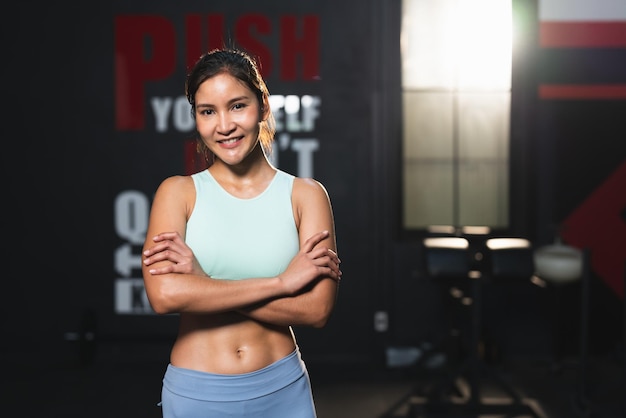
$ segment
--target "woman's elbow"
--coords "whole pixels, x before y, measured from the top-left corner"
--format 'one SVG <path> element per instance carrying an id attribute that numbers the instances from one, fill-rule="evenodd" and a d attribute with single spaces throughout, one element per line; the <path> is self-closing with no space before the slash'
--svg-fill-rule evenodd
<path id="1" fill-rule="evenodd" d="M 153 311 L 157 314 L 162 315 L 169 314 L 177 312 L 177 310 L 174 301 L 173 303 L 174 298 L 168 292 L 167 293 L 162 285 L 157 287 L 153 286 L 152 288 L 146 288 L 147 297 L 151 307 Z"/>
<path id="2" fill-rule="evenodd" d="M 150 305 L 155 313 L 159 315 L 164 315 L 168 314 L 173 313 L 173 310 L 169 308 L 166 304 L 162 303 L 159 302 L 161 301 L 154 301 L 150 300 Z"/>
<path id="3" fill-rule="evenodd" d="M 321 307 L 315 310 L 310 317 L 310 326 L 314 328 L 321 328 L 325 327 L 329 320 L 331 315 L 333 306 L 324 303 Z"/>
<path id="4" fill-rule="evenodd" d="M 329 318 L 325 318 L 312 323 L 311 322 L 311 327 L 313 328 L 320 329 L 325 327 L 327 323 L 327 319 Z"/>

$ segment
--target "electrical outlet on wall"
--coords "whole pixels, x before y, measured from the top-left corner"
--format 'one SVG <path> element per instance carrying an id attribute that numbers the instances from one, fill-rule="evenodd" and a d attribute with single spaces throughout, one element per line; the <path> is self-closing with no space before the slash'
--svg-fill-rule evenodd
<path id="1" fill-rule="evenodd" d="M 374 327 L 375 331 L 380 332 L 386 332 L 388 329 L 388 313 L 385 311 L 376 311 L 374 314 Z"/>

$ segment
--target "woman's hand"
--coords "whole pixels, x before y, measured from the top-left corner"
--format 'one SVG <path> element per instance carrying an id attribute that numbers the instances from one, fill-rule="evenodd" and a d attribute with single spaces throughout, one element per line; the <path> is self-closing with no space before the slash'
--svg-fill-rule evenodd
<path id="1" fill-rule="evenodd" d="M 173 263 L 163 267 L 150 269 L 149 272 L 154 275 L 172 273 L 183 273 L 208 276 L 202 269 L 193 252 L 180 236 L 178 232 L 166 232 L 156 235 L 153 239 L 154 245 L 143 252 L 145 265 L 149 266 L 157 262 L 167 260 Z"/>
<path id="2" fill-rule="evenodd" d="M 342 274 L 339 268 L 340 261 L 337 255 L 332 249 L 324 247 L 314 248 L 315 246 L 328 237 L 329 231 L 322 231 L 307 239 L 300 250 L 292 260 L 285 271 L 278 276 L 286 286 L 288 293 L 295 294 L 314 280 L 323 277 L 327 277 L 339 282 Z"/>

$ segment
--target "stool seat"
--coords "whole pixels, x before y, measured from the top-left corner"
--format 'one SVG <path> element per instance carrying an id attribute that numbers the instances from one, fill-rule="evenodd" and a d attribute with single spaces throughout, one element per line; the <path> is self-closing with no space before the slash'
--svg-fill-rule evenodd
<path id="1" fill-rule="evenodd" d="M 529 240 L 522 238 L 497 237 L 486 240 L 486 245 L 490 259 L 489 273 L 489 277 L 494 280 L 528 280 L 533 276 L 535 271 L 532 246 Z"/>
<path id="2" fill-rule="evenodd" d="M 431 237 L 424 239 L 423 243 L 425 251 L 425 262 L 427 274 L 431 279 L 445 279 L 462 280 L 466 279 L 469 271 L 469 262 L 468 251 L 469 243 L 467 239 L 459 237 Z"/>
<path id="3" fill-rule="evenodd" d="M 556 284 L 573 282 L 581 279 L 583 267 L 583 255 L 580 249 L 559 243 L 539 247 L 534 254 L 534 259 L 536 267 L 536 272 L 539 277 L 545 280 Z"/>

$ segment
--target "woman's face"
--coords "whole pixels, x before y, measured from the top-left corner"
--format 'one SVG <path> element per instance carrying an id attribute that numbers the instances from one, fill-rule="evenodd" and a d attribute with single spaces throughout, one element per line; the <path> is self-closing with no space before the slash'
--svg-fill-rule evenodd
<path id="1" fill-rule="evenodd" d="M 254 93 L 241 81 L 227 73 L 220 73 L 202 82 L 195 94 L 196 112 L 196 127 L 203 141 L 209 149 L 217 158 L 230 165 L 240 164 L 259 144 L 258 136 L 262 117 L 258 100 Z"/>

